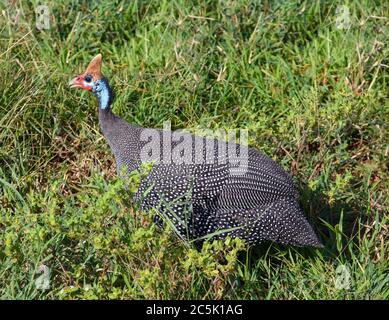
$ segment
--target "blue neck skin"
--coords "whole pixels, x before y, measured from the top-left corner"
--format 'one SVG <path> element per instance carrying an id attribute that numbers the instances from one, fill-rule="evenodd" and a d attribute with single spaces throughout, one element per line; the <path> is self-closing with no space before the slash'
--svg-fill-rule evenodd
<path id="1" fill-rule="evenodd" d="M 95 95 L 97 98 L 99 104 L 99 108 L 103 110 L 109 110 L 113 100 L 113 94 L 112 90 L 109 86 L 107 81 L 105 78 L 101 78 L 103 79 L 98 80 L 93 84 L 92 91 Z"/>

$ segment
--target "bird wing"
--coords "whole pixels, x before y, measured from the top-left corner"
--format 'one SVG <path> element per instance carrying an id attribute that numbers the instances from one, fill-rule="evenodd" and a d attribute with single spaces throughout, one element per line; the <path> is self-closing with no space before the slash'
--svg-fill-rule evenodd
<path id="1" fill-rule="evenodd" d="M 223 238 L 228 235 L 232 237 L 238 237 L 251 244 L 259 243 L 265 240 L 277 242 L 290 245 L 301 246 L 311 246 L 322 247 L 322 246 L 310 224 L 309 224 L 295 199 L 280 199 L 272 203 L 246 211 L 234 209 L 230 210 L 224 209 L 219 209 L 214 214 L 212 220 L 207 221 L 208 225 L 204 226 L 205 234 L 217 233 L 214 239 Z M 226 230 L 220 234 L 220 230 Z"/>

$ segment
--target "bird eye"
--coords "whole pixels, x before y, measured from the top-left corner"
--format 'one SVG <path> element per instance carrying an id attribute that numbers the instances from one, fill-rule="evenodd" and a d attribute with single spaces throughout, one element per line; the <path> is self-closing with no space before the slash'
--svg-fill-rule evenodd
<path id="1" fill-rule="evenodd" d="M 87 75 L 85 78 L 85 81 L 88 83 L 92 81 L 92 76 L 91 75 Z"/>

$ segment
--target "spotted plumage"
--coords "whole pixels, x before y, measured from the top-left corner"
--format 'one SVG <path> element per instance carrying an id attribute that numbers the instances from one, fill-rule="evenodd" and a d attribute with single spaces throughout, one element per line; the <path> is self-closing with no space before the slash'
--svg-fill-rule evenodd
<path id="1" fill-rule="evenodd" d="M 101 75 L 101 54 L 92 60 L 84 74 L 77 77 L 69 84 L 73 87 L 81 87 L 94 93 L 99 103 L 99 119 L 100 125 L 116 159 L 118 173 L 122 172 L 123 167 L 129 172 L 139 168 L 142 162 L 142 152 L 151 146 L 160 151 L 152 155 L 156 161 L 149 175 L 142 180 L 140 188 L 134 200 L 139 202 L 142 208 L 147 211 L 155 207 L 159 213 L 156 218 L 156 223 L 162 224 L 164 219 L 169 219 L 173 224 L 178 234 L 184 239 L 199 239 L 198 244 L 208 237 L 212 239 L 219 239 L 227 236 L 238 237 L 250 244 L 257 244 L 264 240 L 299 246 L 322 246 L 298 204 L 298 195 L 291 178 L 278 164 L 255 149 L 240 145 L 228 144 L 227 148 L 236 148 L 239 154 L 247 154 L 246 158 L 240 158 L 244 166 L 236 166 L 236 159 L 226 158 L 219 141 L 180 133 L 181 140 L 165 140 L 164 137 L 171 132 L 142 128 L 128 123 L 112 113 L 111 108 L 113 94 L 106 79 Z M 213 161 L 195 161 L 199 158 L 208 159 L 210 149 Z M 170 150 L 168 161 L 164 158 L 165 150 Z M 177 146 L 182 147 L 182 152 L 173 153 Z M 188 154 L 184 154 L 186 150 L 190 150 Z M 198 141 L 202 147 L 198 148 Z"/>

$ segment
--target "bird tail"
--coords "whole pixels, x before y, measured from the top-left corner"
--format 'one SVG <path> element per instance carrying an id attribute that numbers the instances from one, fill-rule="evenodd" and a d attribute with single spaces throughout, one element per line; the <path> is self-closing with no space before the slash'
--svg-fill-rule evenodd
<path id="1" fill-rule="evenodd" d="M 304 215 L 298 203 L 295 199 L 281 199 L 261 209 L 261 213 L 257 222 L 257 227 L 260 232 L 262 240 L 268 240 L 280 243 L 302 247 L 304 246 L 323 247 L 312 227 L 304 216 Z"/>

